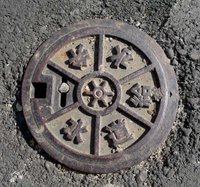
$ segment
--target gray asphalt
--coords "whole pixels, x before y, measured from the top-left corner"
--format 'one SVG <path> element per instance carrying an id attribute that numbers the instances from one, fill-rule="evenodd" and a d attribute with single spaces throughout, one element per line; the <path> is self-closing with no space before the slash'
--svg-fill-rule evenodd
<path id="1" fill-rule="evenodd" d="M 196 187 L 200 186 L 200 145 L 199 141 L 200 127 L 200 39 L 200 0 L 118 0 L 114 1 L 108 0 L 101 1 L 97 0 L 71 0 L 67 1 L 45 0 L 0 0 L 0 94 L 0 186 L 53 186 L 105 186 L 103 187 L 126 186 L 181 187 Z M 178 112 L 176 120 L 169 136 L 165 144 L 153 155 L 148 160 L 143 162 L 139 165 L 117 173 L 100 175 L 85 174 L 73 171 L 55 161 L 46 154 L 35 141 L 27 128 L 22 112 L 20 97 L 21 80 L 26 66 L 30 58 L 34 53 L 39 45 L 52 35 L 56 31 L 65 26 L 81 20 L 91 19 L 92 18 L 108 18 L 123 21 L 136 26 L 150 35 L 159 43 L 166 52 L 176 73 L 179 85 L 180 99 Z"/>

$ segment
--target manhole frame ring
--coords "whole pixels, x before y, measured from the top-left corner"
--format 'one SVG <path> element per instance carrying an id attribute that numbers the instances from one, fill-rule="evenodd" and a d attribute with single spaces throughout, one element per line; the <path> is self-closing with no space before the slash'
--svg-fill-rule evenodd
<path id="1" fill-rule="evenodd" d="M 35 138 L 42 147 L 47 152 L 53 157 L 59 161 L 63 163 L 68 163 L 67 165 L 72 168 L 81 171 L 89 173 L 106 173 L 115 171 L 124 168 L 128 167 L 141 161 L 148 157 L 156 149 L 157 149 L 159 144 L 161 144 L 168 134 L 170 129 L 174 121 L 176 112 L 171 113 L 170 108 L 172 107 L 175 112 L 178 105 L 178 91 L 176 81 L 170 81 L 166 80 L 167 90 L 166 88 L 168 98 L 166 98 L 168 101 L 167 109 L 167 113 L 165 117 L 163 127 L 166 132 L 167 129 L 167 132 L 159 136 L 155 137 L 151 139 L 151 146 L 142 153 L 146 156 L 137 155 L 139 156 L 133 159 L 129 159 L 122 162 L 116 166 L 116 164 L 109 165 L 108 167 L 96 164 L 87 164 L 82 167 L 82 162 L 77 160 L 73 160 L 73 163 L 66 159 L 64 155 L 60 156 L 57 150 L 45 140 L 42 133 L 44 129 L 38 129 L 31 112 L 30 102 L 29 105 L 25 100 L 30 98 L 28 98 L 25 92 L 28 86 L 28 82 L 32 82 L 26 70 L 23 80 L 22 91 L 22 102 L 24 114 L 26 120 L 30 130 Z M 168 64 L 169 61 L 166 57 L 163 51 L 154 40 L 141 31 L 134 27 L 121 22 L 114 22 L 111 20 L 89 20 L 73 26 L 69 29 L 65 28 L 58 32 L 52 37 L 43 44 L 37 51 L 43 52 L 39 54 L 36 52 L 32 58 L 28 65 L 29 70 L 35 66 L 35 61 L 39 60 L 39 58 L 45 53 L 43 53 L 47 47 L 53 45 L 52 43 L 56 38 L 60 38 L 60 34 L 64 34 L 63 36 L 70 31 L 77 28 L 80 29 L 80 26 L 84 26 L 86 25 L 89 27 L 94 26 L 108 26 L 114 29 L 118 29 L 124 27 L 126 28 L 127 32 L 132 32 L 136 34 L 140 39 L 143 38 L 143 45 L 145 44 L 148 46 L 151 42 L 151 52 L 153 56 L 157 50 L 156 58 L 159 62 L 159 59 L 162 63 L 160 64 L 165 71 L 165 77 L 170 80 L 171 79 L 176 80 L 176 77 L 174 73 L 172 68 Z M 172 94 L 171 98 L 169 95 L 170 91 Z M 137 46 L 134 42 L 129 42 Z M 168 120 L 167 124 L 165 119 Z M 160 141 L 157 140 L 160 139 Z"/>

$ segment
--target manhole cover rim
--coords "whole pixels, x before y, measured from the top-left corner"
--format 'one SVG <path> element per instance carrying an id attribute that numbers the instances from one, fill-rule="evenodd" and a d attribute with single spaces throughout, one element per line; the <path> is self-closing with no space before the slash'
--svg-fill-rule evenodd
<path id="1" fill-rule="evenodd" d="M 143 150 L 143 155 L 146 155 L 141 157 L 141 156 L 137 159 L 130 155 L 126 158 L 125 164 L 122 156 L 125 151 L 117 155 L 122 158 L 120 162 L 124 164 L 114 163 L 108 164 L 107 156 L 104 156 L 105 159 L 102 160 L 106 162 L 102 166 L 102 162 L 93 164 L 89 163 L 82 166 L 82 160 L 72 159 L 66 160 L 66 157 L 63 155 L 58 157 L 58 150 L 52 147 L 44 138 L 42 134 L 43 129 L 38 130 L 37 125 L 34 120 L 35 120 L 31 113 L 30 114 L 31 109 L 29 100 L 28 94 L 24 91 L 30 88 L 28 84 L 32 83 L 31 82 L 31 78 L 30 74 L 28 75 L 27 70 L 23 78 L 22 93 L 22 101 L 25 118 L 30 129 L 32 133 L 36 139 L 49 154 L 61 162 L 66 164 L 71 168 L 85 172 L 94 173 L 104 173 L 118 170 L 122 168 L 129 167 L 129 164 L 137 161 L 138 162 L 148 157 L 150 153 L 154 150 L 158 148 L 158 144 L 162 143 L 168 133 L 160 137 L 161 141 L 153 143 L 155 147 L 150 146 L 152 151 L 147 150 Z M 172 77 L 176 80 L 175 75 L 171 67 L 168 66 L 168 60 L 165 55 L 161 48 L 155 43 L 155 41 L 148 36 L 146 34 L 131 26 L 121 22 L 115 22 L 108 20 L 90 20 L 77 25 L 86 25 L 89 27 L 93 26 L 93 27 L 101 25 L 107 26 L 108 23 L 111 28 L 119 29 L 119 24 L 121 28 L 122 27 L 126 27 L 127 32 L 130 31 L 137 33 L 138 37 L 142 37 L 147 40 L 142 41 L 147 44 L 149 41 L 152 44 L 151 49 L 152 55 L 156 55 L 157 60 L 162 62 L 158 63 L 165 74 L 165 76 L 171 79 Z M 37 65 L 36 61 L 38 61 L 49 47 L 53 45 L 51 42 L 56 40 L 55 39 L 59 37 L 60 33 L 67 35 L 67 31 L 71 30 L 64 28 L 47 41 L 40 47 L 32 58 L 28 65 L 27 69 L 32 69 L 35 65 L 35 69 Z M 167 106 L 165 101 L 165 107 L 168 107 L 172 105 L 173 102 L 173 108 L 177 109 L 178 101 L 178 93 L 177 86 L 175 81 L 172 82 L 165 80 L 167 86 L 165 90 L 169 92 L 169 89 L 173 94 L 171 98 L 169 96 L 164 99 L 168 100 Z M 165 130 L 169 131 L 175 118 L 175 114 L 173 117 L 170 117 L 170 121 L 168 118 L 168 122 L 164 124 Z M 159 50 L 159 54 L 155 54 L 155 50 Z M 95 156 L 90 157 L 95 161 Z M 70 29 L 76 28 L 76 24 Z M 164 118 L 167 119 L 166 116 L 161 120 L 165 122 Z M 40 54 L 36 53 L 40 50 Z M 166 111 L 170 110 L 166 108 Z M 144 153 L 145 151 L 149 153 Z M 33 75 L 34 70 L 32 74 Z"/>

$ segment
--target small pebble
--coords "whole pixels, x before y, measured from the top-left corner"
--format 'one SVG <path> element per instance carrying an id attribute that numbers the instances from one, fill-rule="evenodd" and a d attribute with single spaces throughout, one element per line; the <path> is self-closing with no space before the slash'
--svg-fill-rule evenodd
<path id="1" fill-rule="evenodd" d="M 39 28 L 41 29 L 40 30 L 39 29 L 40 33 L 45 34 L 47 31 L 47 26 L 45 25 Z"/>
<path id="2" fill-rule="evenodd" d="M 168 48 L 166 51 L 166 54 L 169 59 L 173 59 L 174 57 L 174 52 L 172 48 Z"/>
<path id="3" fill-rule="evenodd" d="M 188 137 L 189 137 L 192 131 L 192 129 L 188 128 L 182 128 L 182 130 L 187 138 Z"/>
<path id="4" fill-rule="evenodd" d="M 183 49 L 182 49 L 178 50 L 178 52 L 179 54 L 184 56 L 187 55 L 187 51 Z"/>
<path id="5" fill-rule="evenodd" d="M 50 171 L 50 166 L 49 162 L 46 161 L 45 164 L 45 168 L 48 170 L 46 171 Z"/>
<path id="6" fill-rule="evenodd" d="M 200 59 L 200 52 L 195 49 L 194 49 L 189 53 L 189 57 L 193 60 L 197 60 Z"/>
<path id="7" fill-rule="evenodd" d="M 167 178 L 171 178 L 174 174 L 174 170 L 172 169 L 168 172 L 167 177 Z"/>
<path id="8" fill-rule="evenodd" d="M 178 61 L 175 59 L 173 59 L 171 63 L 172 65 L 177 66 L 178 65 Z"/>
<path id="9" fill-rule="evenodd" d="M 146 180 L 147 176 L 147 172 L 145 171 L 141 171 L 140 173 L 136 175 L 136 180 L 137 184 L 141 184 L 142 183 Z"/>
<path id="10" fill-rule="evenodd" d="M 185 136 L 184 135 L 183 140 L 186 145 L 188 145 L 189 141 L 189 138 Z"/>
<path id="11" fill-rule="evenodd" d="M 22 110 L 22 106 L 18 103 L 16 103 L 15 107 L 18 112 L 21 112 Z"/>
<path id="12" fill-rule="evenodd" d="M 163 174 L 166 176 L 168 173 L 170 169 L 169 167 L 163 167 Z"/>
<path id="13" fill-rule="evenodd" d="M 63 27 L 66 26 L 66 19 L 65 21 L 64 19 L 60 21 L 60 25 Z"/>

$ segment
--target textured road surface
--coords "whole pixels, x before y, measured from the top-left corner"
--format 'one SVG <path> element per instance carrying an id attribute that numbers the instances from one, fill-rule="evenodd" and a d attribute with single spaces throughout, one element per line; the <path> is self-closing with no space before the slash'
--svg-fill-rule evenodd
<path id="1" fill-rule="evenodd" d="M 66 1 L 62 0 L 0 0 L 0 111 L 0 183 L 2 187 L 13 186 L 53 186 L 93 186 L 102 187 L 127 186 L 140 187 L 144 186 L 161 187 L 196 187 L 200 186 L 200 144 L 199 140 L 200 132 L 200 19 L 200 0 L 118 0 L 114 1 L 110 0 L 70 0 Z M 179 86 L 180 98 L 179 107 L 176 121 L 166 142 L 159 150 L 146 161 L 137 166 L 113 174 L 101 175 L 87 175 L 73 171 L 58 163 L 47 155 L 34 140 L 26 126 L 23 116 L 19 96 L 22 77 L 25 68 L 29 60 L 39 45 L 52 35 L 56 31 L 69 24 L 90 18 L 109 18 L 123 21 L 136 26 L 150 35 L 161 45 L 166 52 L 176 72 Z"/>

